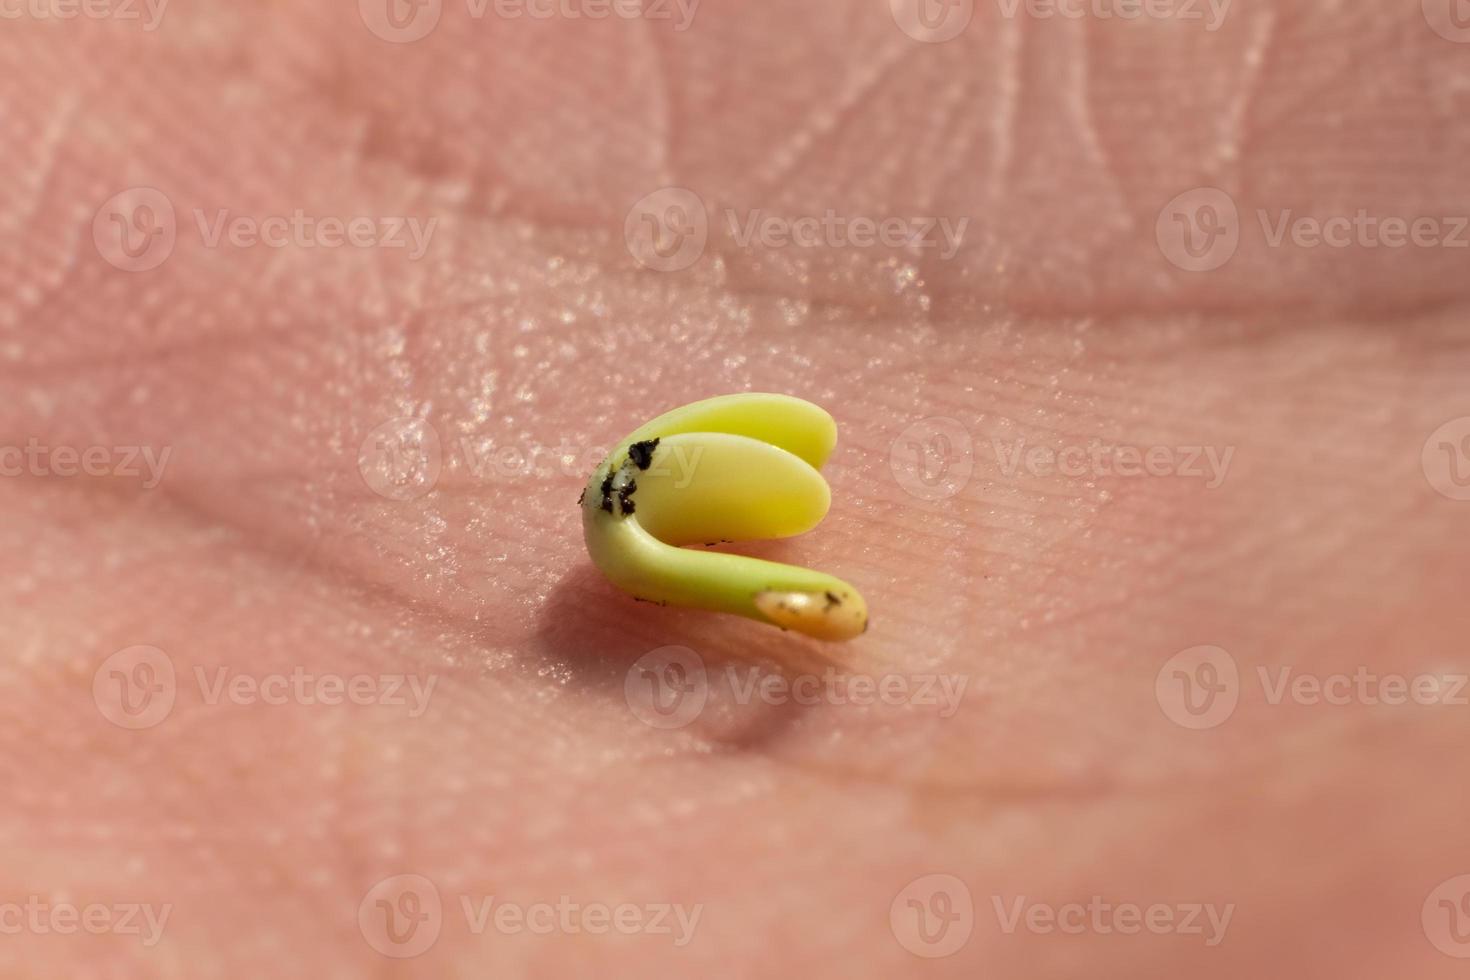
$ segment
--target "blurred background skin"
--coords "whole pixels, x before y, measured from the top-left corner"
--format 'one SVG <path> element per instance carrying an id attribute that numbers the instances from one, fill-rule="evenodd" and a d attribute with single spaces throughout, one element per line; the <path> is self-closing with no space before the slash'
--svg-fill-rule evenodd
<path id="1" fill-rule="evenodd" d="M 1253 0 L 1147 9 L 1088 2 L 1077 19 L 1034 4 L 715 0 L 597 18 L 595 0 L 540 6 L 177 1 L 152 7 L 3 0 L 0 34 L 0 608 L 0 973 L 17 977 L 689 976 L 1002 977 L 1461 976 L 1470 944 L 1464 690 L 1470 469 L 1466 247 L 1470 13 L 1452 0 Z M 859 642 L 830 648 L 743 621 L 632 603 L 588 566 L 573 500 L 604 449 L 649 416 L 696 398 L 738 390 L 788 391 L 825 405 L 840 423 L 830 518 L 811 536 L 746 550 L 834 571 L 865 591 L 874 626 Z M 864 697 L 851 679 L 888 677 L 899 697 Z M 805 704 L 749 684 L 804 683 Z M 952 705 L 922 695 L 941 681 L 965 685 Z"/>

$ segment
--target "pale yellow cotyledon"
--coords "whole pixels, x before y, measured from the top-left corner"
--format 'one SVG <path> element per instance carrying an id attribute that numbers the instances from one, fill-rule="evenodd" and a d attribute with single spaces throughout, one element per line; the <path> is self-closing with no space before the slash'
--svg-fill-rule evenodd
<path id="1" fill-rule="evenodd" d="M 754 393 L 723 396 L 692 403 L 655 418 L 621 441 L 593 473 L 580 499 L 586 543 L 594 563 L 618 587 L 642 600 L 735 614 L 825 640 L 847 640 L 867 630 L 867 605 L 855 587 L 826 573 L 749 557 L 680 547 L 685 545 L 794 536 L 814 528 L 828 512 L 831 491 L 818 471 L 836 444 L 836 426 L 831 416 L 814 404 L 785 395 Z"/>

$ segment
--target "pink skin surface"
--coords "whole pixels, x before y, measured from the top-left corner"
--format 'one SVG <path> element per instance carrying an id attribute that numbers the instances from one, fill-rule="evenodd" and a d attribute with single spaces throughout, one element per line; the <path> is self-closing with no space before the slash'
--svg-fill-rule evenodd
<path id="1" fill-rule="evenodd" d="M 1056 16 L 984 1 L 952 41 L 915 41 L 883 0 L 708 0 L 685 27 L 668 18 L 515 17 L 455 0 L 398 12 L 440 19 L 421 40 L 385 39 L 381 5 L 182 0 L 155 22 L 15 5 L 0 31 L 0 446 L 38 451 L 0 480 L 0 847 L 0 973 L 16 977 L 1031 977 L 1461 977 L 1470 802 L 1464 779 L 1467 495 L 1469 414 L 1466 249 L 1269 239 L 1281 216 L 1435 218 L 1470 214 L 1470 45 L 1453 39 L 1450 1 L 1235 0 L 1223 22 Z M 810 536 L 745 550 L 831 571 L 863 590 L 874 620 L 860 641 L 831 647 L 742 620 L 633 603 L 589 566 L 574 500 L 603 449 L 655 413 L 699 397 L 744 390 L 787 391 L 824 405 L 840 424 L 830 517 Z M 738 238 L 752 217 L 825 216 L 970 218 L 961 248 L 865 246 L 824 228 L 817 246 Z M 705 708 L 681 727 L 647 725 L 640 660 L 675 645 L 705 665 Z M 338 243 L 321 227 L 259 243 L 251 228 L 299 212 L 309 218 L 434 221 L 424 248 Z M 646 269 L 645 215 L 678 229 L 702 217 L 708 239 L 681 270 Z M 1190 272 L 1175 214 L 1240 234 L 1218 269 Z M 892 676 L 910 696 L 857 705 L 851 681 Z M 751 670 L 816 694 L 798 703 L 750 691 Z M 361 688 L 353 704 L 281 683 L 295 675 Z M 1224 707 L 1190 715 L 1183 685 L 1212 679 Z M 683 212 L 637 202 L 670 185 L 699 195 Z M 966 684 L 952 712 L 920 694 L 937 677 Z M 156 486 L 126 447 L 170 452 Z M 402 418 L 427 419 L 437 442 L 406 446 Z M 1431 705 L 1393 694 L 1384 677 L 1417 681 Z M 61 448 L 94 453 L 90 475 L 71 475 Z M 1153 473 L 1108 449 L 1160 450 Z M 699 909 L 690 933 L 651 908 Z M 1216 480 L 1189 447 L 1230 455 Z M 434 685 L 418 709 L 394 676 Z"/>

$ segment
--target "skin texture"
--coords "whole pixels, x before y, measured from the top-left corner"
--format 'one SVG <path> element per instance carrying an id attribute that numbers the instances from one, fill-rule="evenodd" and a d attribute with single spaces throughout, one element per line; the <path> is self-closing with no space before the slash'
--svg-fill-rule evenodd
<path id="1" fill-rule="evenodd" d="M 0 446 L 171 448 L 164 476 L 0 477 L 1 901 L 172 906 L 161 940 L 20 928 L 0 941 L 5 976 L 501 976 L 1162 977 L 1462 975 L 1420 921 L 1433 889 L 1470 869 L 1463 762 L 1470 712 L 1452 705 L 1271 702 L 1257 674 L 1463 674 L 1470 505 L 1433 490 L 1421 455 L 1432 432 L 1470 413 L 1463 249 L 1269 246 L 1254 215 L 1466 215 L 1470 47 L 1436 34 L 1418 3 L 1238 0 L 1223 25 L 1040 18 L 979 4 L 965 33 L 942 45 L 914 41 L 880 2 L 709 2 L 685 32 L 654 21 L 474 18 L 458 3 L 417 43 L 384 42 L 349 3 L 198 2 L 167 9 L 160 24 L 22 15 L 1 32 Z M 661 410 L 738 389 L 789 392 L 823 405 L 838 421 L 830 516 L 808 537 L 742 550 L 842 575 L 868 597 L 873 628 L 837 651 L 751 622 L 632 603 L 589 565 L 574 499 L 610 444 Z M 972 218 L 960 250 L 738 245 L 725 213 Z M 193 214 L 413 217 L 438 220 L 427 249 L 209 244 Z M 460 899 L 703 906 L 693 937 L 470 929 Z M 818 675 L 834 656 L 845 673 L 966 678 L 957 712 L 929 705 L 773 704 L 739 695 L 726 670 Z M 1233 904 L 1225 937 L 1001 927 L 1018 897 L 1030 903 Z M 206 696 L 220 668 L 235 674 L 435 679 L 427 709 Z M 1222 269 L 1191 274 L 1170 263 L 1155 226 L 1169 200 L 1198 187 L 1220 187 L 1240 205 L 1241 247 Z M 624 241 L 630 208 L 670 184 L 698 192 L 712 228 L 703 256 L 678 272 L 642 268 Z M 1024 445 L 1233 448 L 1223 481 L 1006 464 Z M 357 917 L 376 882 L 404 873 L 430 880 L 443 903 L 437 940 L 415 960 L 381 956 Z M 1172 656 L 1204 644 L 1227 650 L 1240 675 L 1234 714 L 1202 731 L 1175 724 L 1156 682 Z M 627 694 L 630 667 L 668 645 L 694 650 L 710 676 L 705 710 L 681 729 L 645 725 Z M 137 185 L 157 188 L 177 212 L 177 241 L 156 269 L 120 270 L 104 254 L 109 198 Z M 902 943 L 910 882 L 951 874 L 974 902 L 973 930 L 951 957 L 923 959 Z M 139 644 L 160 649 L 176 672 L 173 710 L 136 731 L 109 721 L 107 658 Z M 438 479 L 381 480 L 404 417 L 427 419 L 440 439 Z"/>

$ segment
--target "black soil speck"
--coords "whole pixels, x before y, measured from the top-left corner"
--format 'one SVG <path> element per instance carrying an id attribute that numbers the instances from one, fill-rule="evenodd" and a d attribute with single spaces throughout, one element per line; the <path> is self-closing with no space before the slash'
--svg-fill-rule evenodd
<path id="1" fill-rule="evenodd" d="M 827 601 L 827 610 L 834 606 L 841 605 L 842 600 L 831 592 L 827 590 L 824 594 Z"/>
<path id="2" fill-rule="evenodd" d="M 623 486 L 618 489 L 617 495 L 621 511 L 625 516 L 635 513 L 635 505 L 631 495 L 637 491 L 637 485 L 635 479 L 629 478 Z"/>
<path id="3" fill-rule="evenodd" d="M 629 459 L 641 470 L 646 470 L 650 466 L 653 453 L 659 443 L 660 439 L 653 439 L 632 444 L 628 449 Z"/>
<path id="4" fill-rule="evenodd" d="M 602 481 L 600 486 L 601 500 L 600 505 L 602 510 L 610 514 L 613 513 L 612 496 L 613 473 L 609 471 Z"/>

